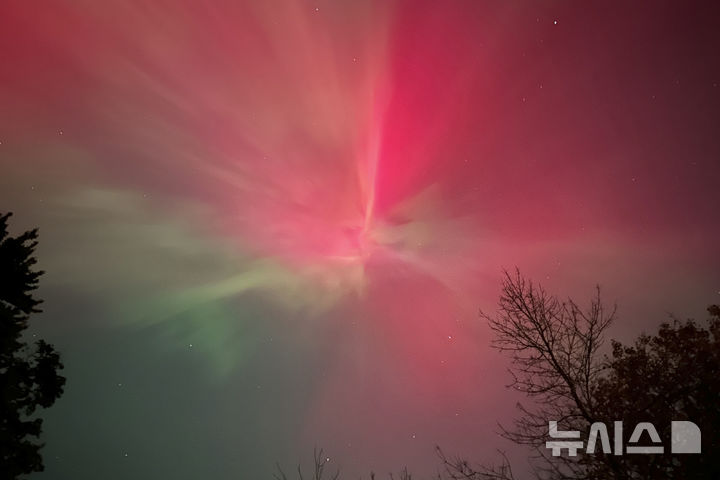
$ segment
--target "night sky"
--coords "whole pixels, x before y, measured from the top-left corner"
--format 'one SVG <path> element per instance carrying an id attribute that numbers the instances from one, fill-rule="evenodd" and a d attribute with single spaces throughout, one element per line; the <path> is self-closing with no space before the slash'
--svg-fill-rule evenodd
<path id="1" fill-rule="evenodd" d="M 599 283 L 608 302 L 617 302 L 620 316 L 610 335 L 626 341 L 668 319 L 668 315 L 703 318 L 705 306 L 720 301 L 720 11 L 717 2 L 283 1 L 38 1 L 4 0 L 0 6 L 0 211 L 13 211 L 13 232 L 39 226 L 44 313 L 33 317 L 32 333 L 51 341 L 64 356 L 67 392 L 45 415 L 45 471 L 31 479 L 270 479 L 276 460 L 290 468 L 318 446 L 350 476 L 407 467 L 421 475 L 435 472 L 434 444 L 477 460 L 493 459 L 495 448 L 507 446 L 493 433 L 516 412 L 503 357 L 489 348 L 490 334 L 477 312 L 494 310 L 503 269 L 517 267 L 555 293 L 585 302 Z"/>

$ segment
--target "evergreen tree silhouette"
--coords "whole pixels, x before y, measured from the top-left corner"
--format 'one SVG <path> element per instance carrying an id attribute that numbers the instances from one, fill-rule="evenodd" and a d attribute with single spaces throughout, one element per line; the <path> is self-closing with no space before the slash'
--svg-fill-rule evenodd
<path id="1" fill-rule="evenodd" d="M 22 475 L 44 470 L 40 451 L 43 445 L 39 439 L 42 429 L 42 419 L 37 417 L 38 408 L 48 408 L 62 395 L 65 378 L 57 374 L 63 367 L 59 355 L 52 346 L 41 339 L 30 345 L 24 336 L 31 315 L 41 311 L 38 307 L 42 301 L 34 296 L 42 271 L 33 269 L 37 261 L 34 256 L 38 235 L 37 228 L 13 237 L 8 233 L 8 220 L 12 214 L 0 215 L 0 470 L 4 479 L 16 479 Z"/>

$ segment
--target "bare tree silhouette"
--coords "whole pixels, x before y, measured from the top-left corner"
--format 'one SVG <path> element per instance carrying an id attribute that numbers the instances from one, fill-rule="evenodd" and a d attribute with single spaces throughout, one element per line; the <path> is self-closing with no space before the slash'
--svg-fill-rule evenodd
<path id="1" fill-rule="evenodd" d="M 313 469 L 308 478 L 299 464 L 296 470 L 298 480 L 305 480 L 306 478 L 313 480 L 321 480 L 325 479 L 334 480 L 339 480 L 341 476 L 339 468 L 327 476 L 325 468 L 329 460 L 325 457 L 323 449 L 315 449 L 313 455 Z M 407 468 L 403 468 L 397 475 L 393 473 L 388 473 L 389 480 L 412 480 L 412 475 L 408 472 Z M 279 464 L 276 465 L 277 473 L 273 475 L 276 480 L 289 480 L 287 476 Z M 376 474 L 371 471 L 369 475 L 370 480 L 376 480 Z M 441 478 L 438 475 L 438 480 Z"/>
<path id="2" fill-rule="evenodd" d="M 563 301 L 549 294 L 540 286 L 524 278 L 517 269 L 513 274 L 505 271 L 499 303 L 499 311 L 495 316 L 480 312 L 496 336 L 491 344 L 500 351 L 509 354 L 511 361 L 512 388 L 527 395 L 532 401 L 532 407 L 518 405 L 521 414 L 512 429 L 501 427 L 502 436 L 516 443 L 533 447 L 539 460 L 538 473 L 559 478 L 582 478 L 588 469 L 579 457 L 549 457 L 544 447 L 548 436 L 548 421 L 555 420 L 566 430 L 586 431 L 598 418 L 594 397 L 594 389 L 605 368 L 598 352 L 604 341 L 604 334 L 615 318 L 616 307 L 608 309 L 602 304 L 599 286 L 586 310 L 571 299 Z"/>
<path id="3" fill-rule="evenodd" d="M 337 470 L 332 474 L 329 477 L 325 477 L 325 468 L 328 462 L 327 457 L 325 457 L 323 449 L 315 449 L 313 455 L 314 465 L 313 463 L 314 469 L 311 477 L 307 477 L 313 480 L 323 480 L 324 478 L 328 478 L 331 480 L 337 480 L 340 476 L 339 470 Z M 277 473 L 273 476 L 278 480 L 289 480 L 279 464 L 277 464 Z M 297 478 L 301 480 L 305 479 L 301 466 L 298 463 L 297 470 Z"/>
<path id="4" fill-rule="evenodd" d="M 617 307 L 607 308 L 602 304 L 599 287 L 585 310 L 571 299 L 562 301 L 526 279 L 517 270 L 512 274 L 505 272 L 497 314 L 481 313 L 495 335 L 491 345 L 510 356 L 511 388 L 525 394 L 531 401 L 531 406 L 517 404 L 520 414 L 511 429 L 500 426 L 500 434 L 517 444 L 532 447 L 533 453 L 534 477 L 546 479 L 651 479 L 720 478 L 720 409 L 716 406 L 720 393 L 720 306 L 711 306 L 708 310 L 711 315 L 707 329 L 698 327 L 693 320 L 662 324 L 657 335 L 642 335 L 629 347 L 613 340 L 611 355 L 600 355 L 607 329 L 615 319 Z M 649 421 L 661 428 L 661 433 L 667 442 L 670 436 L 669 426 L 674 419 L 696 421 L 703 429 L 703 455 L 614 455 L 601 450 L 592 455 L 552 456 L 545 447 L 550 421 L 556 421 L 561 429 L 588 433 L 591 425 L 598 421 L 612 426 L 615 421 L 620 421 L 632 428 L 639 423 Z M 513 472 L 508 458 L 502 452 L 500 465 L 472 465 L 462 458 L 450 458 L 438 450 L 448 476 L 454 480 L 514 480 Z"/>

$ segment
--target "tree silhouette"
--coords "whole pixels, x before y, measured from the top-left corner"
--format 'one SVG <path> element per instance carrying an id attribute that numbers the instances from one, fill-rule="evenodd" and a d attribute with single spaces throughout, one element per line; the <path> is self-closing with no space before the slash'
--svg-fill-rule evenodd
<path id="1" fill-rule="evenodd" d="M 691 320 L 662 324 L 657 335 L 642 335 L 629 347 L 613 341 L 612 357 L 607 360 L 607 375 L 600 379 L 594 393 L 598 413 L 605 421 L 622 420 L 624 425 L 633 426 L 641 422 L 652 422 L 666 447 L 664 455 L 626 455 L 621 457 L 623 469 L 631 478 L 702 479 L 720 479 L 720 374 L 720 307 L 715 305 L 708 308 L 710 317 L 704 329 Z M 671 421 L 693 421 L 702 431 L 702 455 L 672 455 L 667 446 L 671 443 Z M 596 468 L 597 473 L 604 473 L 601 468 Z"/>
<path id="2" fill-rule="evenodd" d="M 573 300 L 562 301 L 523 277 L 517 270 L 513 276 L 505 272 L 499 304 L 499 313 L 494 316 L 483 314 L 495 336 L 491 345 L 510 356 L 512 363 L 510 370 L 513 379 L 512 388 L 527 395 L 532 401 L 532 408 L 518 404 L 521 414 L 512 429 L 502 429 L 502 435 L 516 443 L 533 447 L 540 462 L 536 462 L 538 475 L 559 478 L 583 478 L 587 467 L 576 457 L 552 457 L 544 447 L 548 437 L 548 420 L 557 420 L 565 430 L 587 431 L 590 425 L 598 420 L 593 393 L 604 367 L 597 359 L 599 350 L 603 344 L 604 333 L 615 318 L 615 308 L 608 310 L 602 305 L 599 288 L 585 311 Z M 512 472 L 508 467 L 484 472 L 497 478 L 503 478 L 502 474 Z M 608 457 L 608 461 L 614 471 L 618 469 L 614 458 Z"/>
<path id="3" fill-rule="evenodd" d="M 23 335 L 27 328 L 30 315 L 41 311 L 38 307 L 41 301 L 34 296 L 42 271 L 33 270 L 37 260 L 33 257 L 37 242 L 37 229 L 27 231 L 15 237 L 10 236 L 8 230 L 9 213 L 0 216 L 0 439 L 0 469 L 3 473 L 3 478 L 14 479 L 26 474 L 44 470 L 40 449 L 44 446 L 39 440 L 43 420 L 36 417 L 37 409 L 50 407 L 62 393 L 65 379 L 57 373 L 63 368 L 59 355 L 51 345 L 40 339 L 30 346 Z"/>
<path id="4" fill-rule="evenodd" d="M 561 301 L 516 272 L 512 275 L 506 272 L 503 282 L 498 314 L 493 315 L 481 314 L 494 333 L 493 346 L 511 356 L 511 387 L 527 395 L 532 401 L 531 408 L 519 404 L 520 415 L 512 429 L 501 428 L 502 435 L 518 444 L 532 446 L 536 454 L 535 477 L 546 479 L 613 479 L 720 478 L 720 410 L 717 404 L 720 394 L 720 307 L 714 305 L 708 309 L 712 317 L 707 329 L 699 327 L 692 321 L 663 324 L 657 335 L 643 335 L 630 347 L 613 341 L 611 356 L 600 355 L 606 330 L 615 318 L 615 308 L 605 309 L 598 289 L 588 308 L 583 310 L 573 300 Z M 551 456 L 544 443 L 549 440 L 549 421 L 558 421 L 559 429 L 584 432 L 587 439 L 592 423 L 601 422 L 612 427 L 615 421 L 622 421 L 628 430 L 641 422 L 650 422 L 657 427 L 666 446 L 670 444 L 670 422 L 684 420 L 695 422 L 702 430 L 702 455 L 672 455 L 668 447 L 662 455 L 605 455 L 599 446 L 594 455 Z M 439 451 L 448 476 L 453 479 L 478 480 L 509 480 L 514 478 L 510 463 L 504 455 L 499 466 L 472 465 L 462 458 L 449 458 Z M 627 442 L 630 431 L 625 430 L 623 440 Z"/>
<path id="5" fill-rule="evenodd" d="M 316 450 L 315 448 L 313 456 L 313 470 L 310 477 L 313 480 L 322 480 L 326 478 L 330 480 L 338 480 L 340 477 L 340 471 L 338 470 L 326 477 L 325 475 L 326 471 L 325 468 L 327 465 L 328 461 L 324 454 L 324 449 Z M 278 463 L 277 466 L 277 473 L 273 476 L 277 480 L 288 480 L 287 476 Z M 300 480 L 304 480 L 305 477 L 302 469 L 300 465 L 297 466 L 297 478 Z"/>
<path id="6" fill-rule="evenodd" d="M 325 470 L 330 458 L 325 457 L 323 448 L 319 450 L 316 448 L 313 455 L 313 469 L 308 473 L 303 471 L 300 465 L 297 466 L 295 479 L 300 480 L 305 480 L 306 478 L 310 480 L 341 480 L 341 473 L 339 469 L 335 470 L 331 473 Z M 389 472 L 386 477 L 390 480 L 410 480 L 414 479 L 405 467 L 396 474 Z M 289 480 L 289 478 L 279 464 L 276 464 L 277 471 L 274 475 L 274 480 Z M 376 474 L 370 471 L 369 480 L 376 480 Z M 437 475 L 437 480 L 441 480 L 441 476 Z"/>

